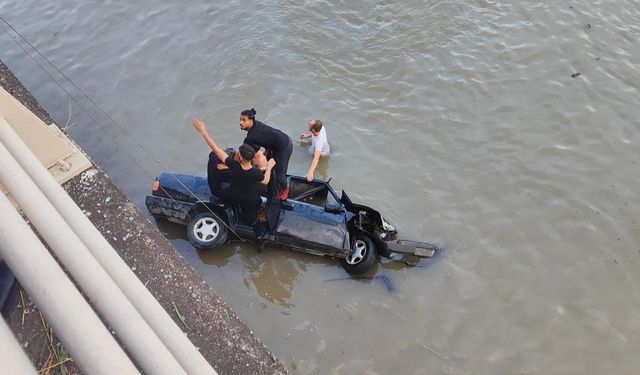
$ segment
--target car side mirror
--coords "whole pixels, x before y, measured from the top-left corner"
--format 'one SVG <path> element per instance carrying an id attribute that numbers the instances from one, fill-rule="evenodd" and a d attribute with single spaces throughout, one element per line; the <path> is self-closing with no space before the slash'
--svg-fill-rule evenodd
<path id="1" fill-rule="evenodd" d="M 327 203 L 324 208 L 325 212 L 334 213 L 341 213 L 345 211 L 345 206 L 339 203 Z"/>

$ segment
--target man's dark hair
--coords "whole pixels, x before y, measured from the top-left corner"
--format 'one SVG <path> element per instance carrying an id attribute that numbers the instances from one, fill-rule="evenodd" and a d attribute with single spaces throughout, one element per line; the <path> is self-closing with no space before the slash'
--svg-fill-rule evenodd
<path id="1" fill-rule="evenodd" d="M 226 148 L 223 150 L 228 156 L 229 157 L 234 158 L 235 156 L 236 151 L 232 148 Z"/>
<path id="2" fill-rule="evenodd" d="M 243 110 L 240 115 L 246 117 L 255 121 L 255 116 L 257 113 L 255 109 L 253 108 L 252 108 L 248 110 Z"/>
<path id="3" fill-rule="evenodd" d="M 242 144 L 239 148 L 240 156 L 241 154 L 242 158 L 249 161 L 252 160 L 256 152 L 256 150 L 251 145 L 247 144 Z"/>

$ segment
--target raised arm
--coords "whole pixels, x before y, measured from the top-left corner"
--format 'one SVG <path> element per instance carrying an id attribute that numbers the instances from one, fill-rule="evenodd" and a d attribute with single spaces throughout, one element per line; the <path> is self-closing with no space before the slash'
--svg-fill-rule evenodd
<path id="1" fill-rule="evenodd" d="M 268 184 L 270 180 L 272 168 L 274 167 L 276 163 L 274 159 L 270 159 L 267 163 L 267 167 L 264 173 L 264 177 L 262 181 L 261 180 L 261 184 L 265 185 L 269 185 Z"/>
<path id="2" fill-rule="evenodd" d="M 205 126 L 204 122 L 196 118 L 192 118 L 192 124 L 195 129 L 201 134 L 206 142 L 214 152 L 221 162 L 222 160 L 223 164 L 228 156 L 226 152 L 219 147 L 214 140 L 208 133 Z"/>
<path id="3" fill-rule="evenodd" d="M 313 159 L 306 175 L 305 176 L 307 180 L 308 181 L 312 181 L 314 178 L 314 172 L 317 166 L 321 156 L 321 152 L 319 151 L 315 151 L 314 154 Z"/>

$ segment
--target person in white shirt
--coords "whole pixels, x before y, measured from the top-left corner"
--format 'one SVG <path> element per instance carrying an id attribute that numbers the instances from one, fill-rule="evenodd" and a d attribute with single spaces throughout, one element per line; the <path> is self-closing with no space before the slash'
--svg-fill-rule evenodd
<path id="1" fill-rule="evenodd" d="M 308 151 L 313 154 L 313 159 L 309 168 L 305 176 L 309 182 L 314 179 L 314 172 L 317 166 L 321 156 L 328 156 L 330 153 L 330 147 L 327 138 L 326 129 L 320 120 L 314 119 L 309 122 L 308 127 L 310 133 L 303 133 L 300 135 L 300 139 L 312 138 L 312 143 Z"/>

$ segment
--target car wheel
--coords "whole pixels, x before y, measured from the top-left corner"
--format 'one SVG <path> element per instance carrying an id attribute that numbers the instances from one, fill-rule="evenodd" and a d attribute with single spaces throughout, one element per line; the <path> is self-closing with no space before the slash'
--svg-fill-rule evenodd
<path id="1" fill-rule="evenodd" d="M 221 219 L 210 212 L 201 212 L 191 217 L 187 227 L 187 235 L 190 242 L 193 246 L 199 249 L 206 250 L 212 249 L 226 241 L 228 231 L 226 225 Z"/>
<path id="2" fill-rule="evenodd" d="M 352 245 L 352 253 L 346 258 L 341 260 L 341 264 L 346 271 L 352 274 L 361 274 L 366 272 L 374 266 L 378 258 L 374 242 L 369 237 L 362 235 L 356 235 L 353 240 Z"/>

